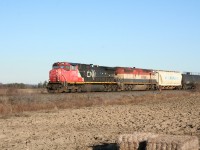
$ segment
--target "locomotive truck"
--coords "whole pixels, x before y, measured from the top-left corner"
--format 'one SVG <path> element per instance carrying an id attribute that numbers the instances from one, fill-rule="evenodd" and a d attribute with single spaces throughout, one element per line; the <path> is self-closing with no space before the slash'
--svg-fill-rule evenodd
<path id="1" fill-rule="evenodd" d="M 143 69 L 132 67 L 113 67 L 101 66 L 90 64 L 73 63 L 65 62 L 55 62 L 53 66 L 49 73 L 49 81 L 47 87 L 48 92 L 51 93 L 74 92 L 99 91 L 122 91 L 143 90 L 147 90 L 170 89 L 185 89 L 194 88 L 194 81 L 200 84 L 200 78 L 190 74 L 184 74 L 184 75 L 180 72 L 168 71 L 164 71 L 149 69 Z"/>

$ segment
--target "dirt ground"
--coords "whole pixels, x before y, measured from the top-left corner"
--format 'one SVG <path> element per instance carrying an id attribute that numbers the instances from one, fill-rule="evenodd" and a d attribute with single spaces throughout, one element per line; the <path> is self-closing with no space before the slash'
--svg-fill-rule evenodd
<path id="1" fill-rule="evenodd" d="M 172 96 L 168 94 L 165 94 L 165 98 L 156 93 L 148 93 L 149 97 L 147 96 L 145 101 L 138 101 L 137 103 L 108 105 L 108 106 L 104 103 L 101 105 L 89 107 L 65 109 L 56 109 L 48 111 L 32 112 L 23 112 L 23 113 L 5 117 L 1 117 L 0 122 L 0 149 L 11 149 L 20 150 L 24 149 L 31 150 L 45 149 L 86 150 L 95 150 L 92 146 L 104 143 L 115 143 L 119 134 L 138 132 L 145 132 L 162 133 L 178 135 L 196 135 L 200 140 L 200 93 L 196 92 L 193 92 L 185 94 L 180 92 L 177 96 Z M 126 97 L 124 92 L 123 96 L 124 100 L 131 98 L 130 96 Z M 98 93 L 98 97 L 102 95 Z M 105 93 L 102 94 L 105 98 Z"/>

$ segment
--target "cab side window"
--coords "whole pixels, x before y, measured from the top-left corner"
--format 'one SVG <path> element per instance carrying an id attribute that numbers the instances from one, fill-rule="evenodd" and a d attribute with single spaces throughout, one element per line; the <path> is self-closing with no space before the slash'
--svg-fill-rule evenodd
<path id="1" fill-rule="evenodd" d="M 71 69 L 69 70 L 74 70 L 72 71 L 76 70 L 76 66 L 71 66 Z"/>
<path id="2" fill-rule="evenodd" d="M 70 70 L 70 66 L 65 66 L 65 70 L 69 71 Z"/>

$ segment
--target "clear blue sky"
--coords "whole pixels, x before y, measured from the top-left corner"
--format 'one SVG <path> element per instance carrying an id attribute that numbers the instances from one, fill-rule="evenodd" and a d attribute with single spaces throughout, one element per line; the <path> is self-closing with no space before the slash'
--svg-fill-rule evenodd
<path id="1" fill-rule="evenodd" d="M 48 80 L 48 73 L 53 63 L 59 61 L 65 61 L 83 63 L 90 63 L 109 66 L 121 66 L 138 67 L 140 68 L 185 71 L 200 72 L 200 0 L 194 0 L 125 0 L 0 0 L 0 69 L 0 82 L 5 83 L 19 82 L 35 84 Z"/>

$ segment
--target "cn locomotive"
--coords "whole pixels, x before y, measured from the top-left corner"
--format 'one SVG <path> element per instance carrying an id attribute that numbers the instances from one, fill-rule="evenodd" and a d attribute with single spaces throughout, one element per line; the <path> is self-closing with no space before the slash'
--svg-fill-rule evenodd
<path id="1" fill-rule="evenodd" d="M 48 92 L 51 93 L 74 92 L 100 91 L 122 91 L 145 90 L 150 90 L 173 89 L 193 89 L 196 85 L 200 83 L 200 75 L 193 75 L 190 73 L 183 74 L 180 72 L 168 71 L 164 71 L 149 69 L 143 69 L 132 67 L 113 67 L 101 66 L 90 64 L 73 63 L 65 62 L 55 62 L 53 66 L 49 73 L 49 81 L 47 87 Z"/>

